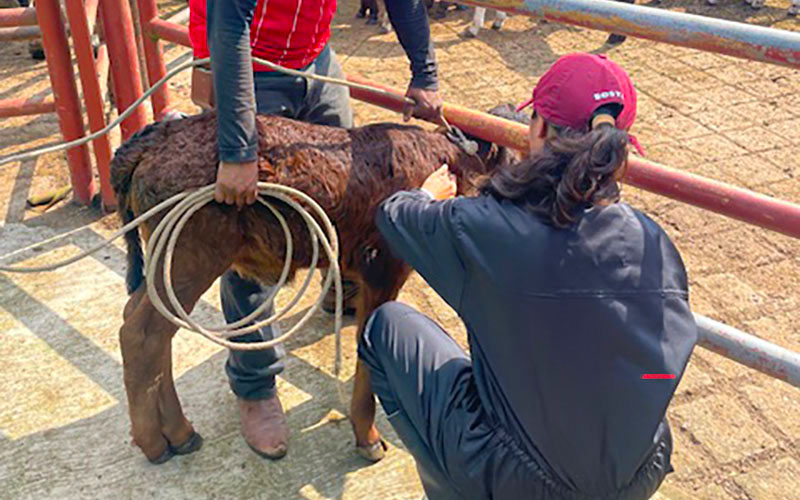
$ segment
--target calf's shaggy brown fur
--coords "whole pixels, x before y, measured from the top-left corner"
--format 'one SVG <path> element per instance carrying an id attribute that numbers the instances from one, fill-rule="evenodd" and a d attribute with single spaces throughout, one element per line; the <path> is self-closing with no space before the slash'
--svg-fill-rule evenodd
<path id="1" fill-rule="evenodd" d="M 260 180 L 290 186 L 308 194 L 320 204 L 337 228 L 340 241 L 340 264 L 344 277 L 360 284 L 357 311 L 359 335 L 370 312 L 382 303 L 394 299 L 411 269 L 391 254 L 373 222 L 378 203 L 397 191 L 419 187 L 427 176 L 445 162 L 458 177 L 459 192 L 469 191 L 476 178 L 515 157 L 503 148 L 482 147 L 480 157 L 467 155 L 441 134 L 394 124 L 377 124 L 349 130 L 313 125 L 277 117 L 258 116 Z M 143 287 L 141 242 L 136 231 L 127 234 L 129 264 L 127 282 L 131 296 L 126 306 L 120 336 L 133 439 L 149 460 L 158 464 L 176 454 L 193 452 L 203 443 L 183 414 L 172 379 L 170 343 L 176 328 L 154 309 Z M 222 273 L 231 267 L 243 276 L 268 284 L 276 282 L 283 264 L 285 245 L 283 233 L 275 218 L 259 203 L 240 210 L 212 202 L 196 213 L 186 225 L 178 241 L 172 270 L 174 290 L 187 312 Z M 181 120 L 153 124 L 134 136 L 117 151 L 112 166 L 112 182 L 118 199 L 120 216 L 125 223 L 176 193 L 214 183 L 218 163 L 215 114 L 208 113 Z M 368 436 L 374 436 L 374 399 L 362 369 L 357 370 L 351 412 L 357 443 L 367 444 Z M 304 222 L 286 206 L 279 207 L 289 223 L 296 241 L 291 272 L 310 266 L 311 246 Z M 146 239 L 160 220 L 156 217 L 139 228 Z"/>

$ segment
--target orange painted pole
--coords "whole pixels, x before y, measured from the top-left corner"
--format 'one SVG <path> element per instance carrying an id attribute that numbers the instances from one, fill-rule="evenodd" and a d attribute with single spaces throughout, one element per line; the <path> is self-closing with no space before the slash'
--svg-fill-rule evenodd
<path id="1" fill-rule="evenodd" d="M 27 8 L 21 7 L 19 8 L 8 8 L 0 9 L 0 27 L 36 26 L 37 24 L 36 10 L 33 8 Z"/>
<path id="2" fill-rule="evenodd" d="M 143 35 L 142 36 L 146 59 L 148 79 L 151 86 L 166 75 L 166 65 L 164 61 L 162 45 L 158 37 L 153 31 L 152 24 L 159 22 L 156 0 L 137 0 Z M 166 85 L 155 91 L 151 99 L 154 115 L 158 120 L 170 107 L 168 91 Z"/>
<path id="3" fill-rule="evenodd" d="M 76 140 L 84 136 L 84 125 L 71 60 L 65 28 L 61 16 L 58 0 L 37 0 L 36 5 L 37 15 L 42 33 L 42 41 L 55 102 L 55 109 L 64 141 Z M 87 205 L 91 202 L 95 189 L 90 160 L 86 145 L 70 149 L 66 152 L 75 200 Z"/>
<path id="4" fill-rule="evenodd" d="M 84 100 L 87 112 L 90 130 L 96 132 L 105 128 L 104 99 L 96 70 L 96 63 L 91 39 L 92 35 L 86 7 L 83 0 L 66 0 L 66 7 L 74 48 L 76 53 Z M 113 189 L 110 183 L 110 165 L 112 153 L 109 139 L 107 135 L 103 135 L 93 140 L 93 148 L 100 180 L 100 191 L 104 208 L 111 210 L 116 207 L 116 201 Z"/>
<path id="5" fill-rule="evenodd" d="M 50 113 L 55 111 L 55 103 L 52 97 L 46 97 L 22 98 L 0 100 L 0 118 Z"/>
<path id="6" fill-rule="evenodd" d="M 19 27 L 10 27 L 0 28 L 0 41 L 19 41 L 23 40 L 36 39 L 41 36 L 41 29 L 37 26 L 23 26 Z"/>
<path id="7" fill-rule="evenodd" d="M 117 108 L 121 113 L 133 104 L 143 93 L 134 32 L 130 9 L 126 0 L 100 0 L 100 13 L 103 24 L 108 49 Z M 127 140 L 132 135 L 146 125 L 147 118 L 144 106 L 140 105 L 136 108 L 135 112 L 122 122 L 121 127 L 123 140 Z"/>

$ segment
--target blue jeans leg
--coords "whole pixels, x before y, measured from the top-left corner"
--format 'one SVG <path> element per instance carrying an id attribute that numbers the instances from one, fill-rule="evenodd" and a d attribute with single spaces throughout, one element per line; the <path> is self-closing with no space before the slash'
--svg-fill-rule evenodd
<path id="1" fill-rule="evenodd" d="M 396 302 L 389 302 L 378 308 L 369 319 L 358 348 L 359 357 L 369 367 L 372 389 L 379 398 L 391 424 L 416 462 L 419 475 L 428 498 L 438 500 L 463 499 L 464 495 L 460 494 L 443 466 L 447 450 L 441 450 L 447 420 L 461 417 L 448 411 L 471 391 L 472 366 L 469 357 L 441 327 L 429 318 L 407 306 Z"/>
<path id="2" fill-rule="evenodd" d="M 282 345 L 270 349 L 254 351 L 244 351 L 230 350 L 226 366 L 226 371 L 232 391 L 240 398 L 252 400 L 270 398 L 276 394 L 275 375 L 283 371 L 284 366 L 281 360 L 285 354 Z M 264 287 L 259 284 L 242 278 L 236 272 L 229 270 L 221 278 L 221 296 L 223 312 L 227 322 L 231 323 L 245 317 L 254 311 L 272 293 L 273 287 Z M 281 334 L 277 326 L 271 325 L 249 334 L 230 339 L 236 342 L 255 342 L 272 340 Z M 273 312 L 272 303 L 269 308 L 259 319 L 269 317 Z"/>

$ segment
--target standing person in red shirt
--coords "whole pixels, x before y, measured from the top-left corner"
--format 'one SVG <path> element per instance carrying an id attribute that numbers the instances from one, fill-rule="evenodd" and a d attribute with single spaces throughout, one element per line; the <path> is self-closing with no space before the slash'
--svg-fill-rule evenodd
<path id="1" fill-rule="evenodd" d="M 219 163 L 215 196 L 217 202 L 242 206 L 255 202 L 258 182 L 256 113 L 275 114 L 324 125 L 350 127 L 353 123 L 347 87 L 277 73 L 253 63 L 251 54 L 292 69 L 339 78 L 344 77 L 333 50 L 328 46 L 331 22 L 336 10 L 336 0 L 190 0 L 190 33 L 196 58 L 211 57 L 218 122 Z M 231 351 L 225 367 L 231 387 L 238 399 L 243 436 L 250 447 L 261 456 L 278 459 L 287 453 L 289 432 L 275 385 L 275 376 L 283 370 L 283 348 L 260 351 Z M 386 0 L 386 6 L 397 35 L 411 62 L 412 78 L 407 93 L 417 104 L 404 109 L 404 117 L 435 119 L 441 115 L 442 102 L 437 90 L 437 70 L 425 7 L 421 0 Z M 242 278 L 230 269 L 221 279 L 221 299 L 226 321 L 233 322 L 248 315 L 271 295 L 272 289 Z M 273 326 L 235 339 L 243 343 L 274 339 L 279 334 Z M 377 431 L 357 447 L 368 450 L 380 448 Z"/>

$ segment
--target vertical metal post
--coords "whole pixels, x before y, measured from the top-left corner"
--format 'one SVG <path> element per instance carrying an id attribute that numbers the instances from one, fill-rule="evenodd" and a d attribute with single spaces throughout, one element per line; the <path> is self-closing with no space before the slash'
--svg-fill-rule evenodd
<path id="1" fill-rule="evenodd" d="M 84 125 L 81 112 L 66 32 L 62 21 L 58 0 L 37 0 L 36 5 L 37 15 L 42 34 L 43 47 L 45 52 L 49 76 L 54 95 L 57 115 L 64 141 L 71 141 L 84 136 Z M 95 189 L 88 150 L 86 146 L 79 146 L 66 152 L 69 165 L 74 196 L 80 203 L 87 204 L 91 202 Z"/>
<path id="2" fill-rule="evenodd" d="M 166 67 L 163 55 L 162 43 L 151 33 L 150 22 L 158 19 L 156 0 L 138 0 L 138 9 L 140 17 L 140 22 L 142 30 L 142 40 L 144 47 L 148 78 L 151 86 L 166 75 Z M 152 94 L 152 104 L 154 116 L 159 119 L 170 106 L 167 86 L 164 85 Z"/>
<path id="3" fill-rule="evenodd" d="M 111 64 L 111 69 L 117 108 L 122 112 L 133 104 L 143 93 L 130 8 L 126 0 L 101 0 L 100 7 L 100 12 L 103 23 Z M 121 123 L 123 141 L 128 138 L 146 125 L 147 119 L 144 106 L 140 104 L 132 115 Z"/>
<path id="4" fill-rule="evenodd" d="M 66 0 L 66 6 L 73 43 L 77 58 L 84 100 L 88 116 L 89 125 L 92 133 L 105 128 L 104 101 L 97 73 L 94 52 L 91 40 L 92 35 L 90 30 L 86 7 L 83 0 Z M 100 181 L 102 201 L 105 208 L 110 209 L 116 206 L 115 196 L 110 183 L 110 163 L 112 154 L 109 139 L 106 134 L 93 140 L 93 148 L 97 165 Z"/>

